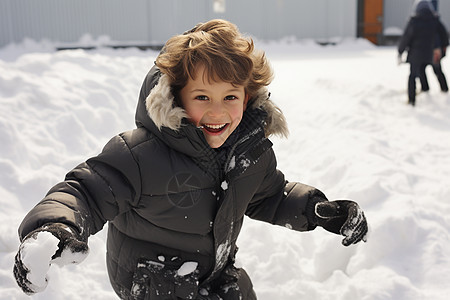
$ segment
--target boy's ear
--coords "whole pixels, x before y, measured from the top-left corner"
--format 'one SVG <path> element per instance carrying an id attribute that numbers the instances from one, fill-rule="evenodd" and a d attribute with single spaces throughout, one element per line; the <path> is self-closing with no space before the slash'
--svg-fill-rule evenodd
<path id="1" fill-rule="evenodd" d="M 247 92 L 244 99 L 244 103 L 243 101 L 244 105 L 244 111 L 246 110 L 247 104 L 249 100 L 250 96 Z"/>

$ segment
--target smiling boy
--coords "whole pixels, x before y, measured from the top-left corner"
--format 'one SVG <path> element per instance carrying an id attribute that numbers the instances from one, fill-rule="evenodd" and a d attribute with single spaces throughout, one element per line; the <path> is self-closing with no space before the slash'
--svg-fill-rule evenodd
<path id="1" fill-rule="evenodd" d="M 263 53 L 255 50 L 252 40 L 242 36 L 235 25 L 223 20 L 212 20 L 168 41 L 142 84 L 136 114 L 136 129 L 122 133 L 110 140 L 101 153 L 76 167 L 66 175 L 66 179 L 51 189 L 43 200 L 32 209 L 20 225 L 19 232 L 21 242 L 13 272 L 19 285 L 29 295 L 45 289 L 47 280 L 37 280 L 31 275 L 33 266 L 27 259 L 29 254 L 40 247 L 31 247 L 50 234 L 56 237 L 55 252 L 49 262 L 61 264 L 81 262 L 88 252 L 87 240 L 108 222 L 107 253 L 107 267 L 111 283 L 118 296 L 123 299 L 214 299 L 218 300 L 257 299 L 251 281 L 245 270 L 234 266 L 237 249 L 236 242 L 245 216 L 299 231 L 313 230 L 317 226 L 344 236 L 343 244 L 347 246 L 366 239 L 367 225 L 363 212 L 355 202 L 347 200 L 328 201 L 324 194 L 316 188 L 296 182 L 288 182 L 278 168 L 269 135 L 287 136 L 287 126 L 282 112 L 272 101 L 266 87 L 272 79 L 272 71 Z"/>

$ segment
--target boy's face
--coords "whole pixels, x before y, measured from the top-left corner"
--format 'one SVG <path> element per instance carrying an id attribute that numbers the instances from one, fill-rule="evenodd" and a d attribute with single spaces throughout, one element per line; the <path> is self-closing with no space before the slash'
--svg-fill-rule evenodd
<path id="1" fill-rule="evenodd" d="M 190 78 L 185 86 L 180 90 L 180 96 L 183 107 L 188 115 L 190 120 L 196 127 L 201 127 L 207 141 L 211 148 L 219 148 L 237 127 L 241 120 L 248 101 L 248 97 L 245 92 L 244 86 L 237 86 L 227 82 L 210 80 L 205 74 L 205 67 L 199 66 L 196 71 L 194 80 Z"/>

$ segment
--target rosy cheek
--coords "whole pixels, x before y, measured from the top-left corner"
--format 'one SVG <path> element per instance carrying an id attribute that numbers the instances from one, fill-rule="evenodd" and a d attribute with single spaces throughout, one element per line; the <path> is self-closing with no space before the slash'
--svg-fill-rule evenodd
<path id="1" fill-rule="evenodd" d="M 243 110 L 240 108 L 235 108 L 237 109 L 233 109 L 232 113 L 231 111 L 231 116 L 234 121 L 240 122 L 241 118 L 242 120 Z"/>
<path id="2" fill-rule="evenodd" d="M 197 126 L 198 126 L 201 120 L 202 115 L 198 112 L 194 110 L 192 110 L 186 109 L 186 113 L 188 114 L 189 120 L 192 123 Z"/>

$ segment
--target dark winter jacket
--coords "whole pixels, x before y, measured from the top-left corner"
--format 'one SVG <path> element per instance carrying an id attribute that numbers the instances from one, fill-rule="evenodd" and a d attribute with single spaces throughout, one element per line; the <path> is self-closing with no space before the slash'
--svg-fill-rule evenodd
<path id="1" fill-rule="evenodd" d="M 433 60 L 433 50 L 436 40 L 439 39 L 444 44 L 448 44 L 448 35 L 445 28 L 433 11 L 429 3 L 425 1 L 418 3 L 416 10 L 416 16 L 411 17 L 401 38 L 398 47 L 398 51 L 400 54 L 408 50 L 407 62 L 414 64 L 431 64 Z"/>
<path id="2" fill-rule="evenodd" d="M 107 254 L 107 266 L 113 289 L 123 298 L 148 293 L 150 276 L 153 293 L 160 293 L 155 286 L 164 285 L 182 299 L 193 299 L 198 291 L 197 282 L 203 286 L 217 278 L 226 265 L 232 262 L 237 248 L 235 243 L 242 226 L 244 214 L 252 218 L 302 231 L 314 229 L 310 199 L 317 195 L 325 199 L 324 194 L 312 187 L 298 183 L 288 183 L 278 169 L 271 142 L 265 137 L 270 134 L 287 134 L 287 129 L 283 115 L 270 99 L 266 88 L 261 89 L 257 95 L 251 99 L 240 124 L 221 150 L 209 148 L 202 131 L 186 121 L 184 111 L 175 105 L 168 78 L 155 67 L 148 73 L 141 90 L 136 115 L 137 129 L 123 133 L 111 139 L 100 154 L 81 164 L 67 174 L 65 181 L 58 184 L 49 191 L 47 195 L 24 219 L 19 229 L 20 238 L 46 223 L 61 222 L 77 228 L 85 239 L 99 231 L 108 221 Z M 190 261 L 198 268 L 185 278 L 177 275 L 177 270 Z"/>

